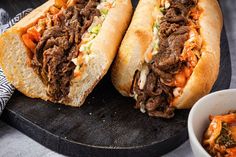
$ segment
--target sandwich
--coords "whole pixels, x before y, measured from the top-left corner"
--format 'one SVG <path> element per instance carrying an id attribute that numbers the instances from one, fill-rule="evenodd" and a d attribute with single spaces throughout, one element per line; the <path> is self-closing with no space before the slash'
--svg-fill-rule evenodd
<path id="1" fill-rule="evenodd" d="M 128 25 L 132 14 L 132 3 L 128 0 L 49 0 L 34 10 L 11 28 L 2 34 L 0 38 L 0 64 L 9 82 L 17 88 L 21 92 L 27 96 L 33 98 L 40 98 L 47 101 L 78 107 L 82 105 L 88 95 L 107 72 L 114 58 L 120 43 Z"/>
<path id="2" fill-rule="evenodd" d="M 209 93 L 218 75 L 220 59 L 220 37 L 222 26 L 222 14 L 217 0 L 140 0 L 133 17 L 131 23 L 123 40 L 114 64 L 112 68 L 112 82 L 116 88 L 122 95 L 132 97 L 137 101 L 135 107 L 150 116 L 156 117 L 169 118 L 173 117 L 176 109 L 190 109 L 196 101 L 203 96 Z"/>

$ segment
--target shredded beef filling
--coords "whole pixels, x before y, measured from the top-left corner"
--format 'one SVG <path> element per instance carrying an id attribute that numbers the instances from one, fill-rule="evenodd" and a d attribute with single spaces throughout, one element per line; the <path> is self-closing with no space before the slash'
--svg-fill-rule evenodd
<path id="1" fill-rule="evenodd" d="M 36 47 L 36 50 L 32 60 L 31 61 L 31 65 L 39 76 L 40 76 L 44 84 L 47 85 L 47 93 L 51 100 L 52 101 L 58 101 L 66 98 L 69 92 L 70 84 L 71 78 L 72 80 L 74 70 L 76 66 L 71 60 L 78 56 L 79 50 L 79 45 L 81 41 L 81 37 L 92 23 L 94 16 L 100 16 L 100 11 L 96 8 L 100 0 L 77 0 L 76 5 L 71 6 L 60 12 L 57 16 L 53 18 L 51 24 L 53 25 L 45 30 L 41 38 Z"/>
<path id="2" fill-rule="evenodd" d="M 171 101 L 173 97 L 173 87 L 165 85 L 168 83 L 173 81 L 173 75 L 179 72 L 183 67 L 186 63 L 180 60 L 181 53 L 184 47 L 184 43 L 188 40 L 190 28 L 188 26 L 188 22 L 190 9 L 194 7 L 197 3 L 197 0 L 169 0 L 170 4 L 169 8 L 164 10 L 164 15 L 161 19 L 159 33 L 159 49 L 157 55 L 154 56 L 152 62 L 148 63 L 149 71 L 144 89 L 140 89 L 138 84 L 140 77 L 140 71 L 136 71 L 134 78 L 133 91 L 137 96 L 136 108 L 141 108 L 144 106 L 149 115 L 152 116 L 166 118 L 170 118 L 174 116 L 174 108 L 170 106 Z"/>

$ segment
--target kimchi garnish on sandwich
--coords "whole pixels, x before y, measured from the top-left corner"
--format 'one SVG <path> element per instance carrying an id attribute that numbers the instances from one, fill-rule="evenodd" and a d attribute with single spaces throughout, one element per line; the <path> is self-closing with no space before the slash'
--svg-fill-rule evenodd
<path id="1" fill-rule="evenodd" d="M 176 97 L 180 96 L 198 61 L 201 57 L 201 52 L 202 40 L 199 31 L 199 25 L 198 20 L 202 10 L 198 8 L 196 0 L 189 0 L 184 3 L 180 3 L 179 1 L 165 0 L 161 2 L 160 7 L 156 7 L 153 15 L 156 20 L 153 25 L 153 38 L 152 42 L 145 52 L 145 64 L 140 71 L 136 71 L 133 84 L 133 93 L 136 100 L 136 108 L 139 108 L 142 112 L 146 112 L 151 116 L 167 118 L 170 118 L 174 116 L 174 108 L 172 104 Z"/>
<path id="2" fill-rule="evenodd" d="M 90 59 L 94 57 L 90 50 L 92 44 L 95 38 L 98 34 L 105 18 L 109 11 L 115 4 L 115 0 L 79 0 L 66 3 L 68 4 L 60 3 L 55 3 L 55 5 L 50 7 L 47 13 L 38 20 L 35 25 L 27 29 L 26 32 L 22 36 L 22 40 L 29 50 L 29 63 L 30 65 L 40 77 L 42 81 L 48 88 L 47 93 L 52 101 L 58 101 L 67 96 L 69 92 L 69 85 L 72 78 L 80 76 Z"/>
<path id="3" fill-rule="evenodd" d="M 132 5 L 130 0 L 48 0 L 40 6 L 34 9 L 27 16 L 23 18 L 12 27 L 0 35 L 0 65 L 3 70 L 5 75 L 10 83 L 19 91 L 30 98 L 39 98 L 44 100 L 76 107 L 80 107 L 84 102 L 86 98 L 93 90 L 100 80 L 104 77 L 112 63 L 132 16 Z"/>

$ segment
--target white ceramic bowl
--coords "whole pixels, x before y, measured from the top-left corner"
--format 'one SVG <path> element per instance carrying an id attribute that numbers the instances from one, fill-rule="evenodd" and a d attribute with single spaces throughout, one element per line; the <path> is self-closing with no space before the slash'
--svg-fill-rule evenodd
<path id="1" fill-rule="evenodd" d="M 191 110 L 188 119 L 188 130 L 190 142 L 195 157 L 210 157 L 210 156 L 201 145 L 202 139 L 204 132 L 207 128 L 210 122 L 209 119 L 209 115 L 216 115 L 228 113 L 231 110 L 236 110 L 236 89 L 228 89 L 230 90 L 217 91 L 219 92 L 212 93 L 200 99 L 194 106 Z"/>

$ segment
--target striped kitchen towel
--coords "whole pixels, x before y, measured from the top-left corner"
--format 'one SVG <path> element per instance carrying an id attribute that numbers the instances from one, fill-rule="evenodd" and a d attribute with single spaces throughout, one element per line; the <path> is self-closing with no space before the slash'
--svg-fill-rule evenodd
<path id="1" fill-rule="evenodd" d="M 14 87 L 10 84 L 9 83 L 4 75 L 4 74 L 1 68 L 0 69 L 0 116 L 6 104 L 12 95 L 14 91 Z M 11 27 L 12 26 L 22 18 L 30 12 L 33 10 L 31 9 L 27 9 L 20 13 L 16 15 L 13 19 L 9 20 L 9 16 L 6 11 L 0 8 L 0 34 L 2 34 L 6 29 Z"/>

